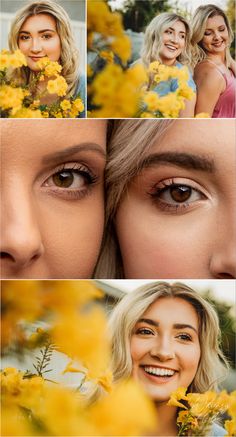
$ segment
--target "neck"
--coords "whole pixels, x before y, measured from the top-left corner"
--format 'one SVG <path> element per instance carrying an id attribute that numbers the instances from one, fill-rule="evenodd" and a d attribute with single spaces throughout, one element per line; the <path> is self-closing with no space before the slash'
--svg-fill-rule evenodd
<path id="1" fill-rule="evenodd" d="M 177 408 L 175 407 L 171 407 L 166 405 L 166 403 L 156 403 L 157 417 L 157 430 L 155 431 L 155 435 L 156 437 L 165 436 L 177 436 L 178 434 L 178 429 L 176 421 L 177 415 Z"/>

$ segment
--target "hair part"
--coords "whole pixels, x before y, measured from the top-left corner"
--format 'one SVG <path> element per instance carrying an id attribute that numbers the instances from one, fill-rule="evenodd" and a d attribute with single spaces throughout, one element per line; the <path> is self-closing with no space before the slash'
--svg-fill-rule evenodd
<path id="1" fill-rule="evenodd" d="M 202 46 L 202 40 L 204 36 L 205 30 L 206 30 L 207 20 L 215 16 L 219 16 L 223 17 L 226 26 L 229 34 L 229 46 L 226 50 L 226 64 L 228 68 L 230 60 L 230 53 L 229 49 L 231 44 L 233 40 L 233 33 L 227 16 L 223 10 L 217 6 L 212 4 L 200 6 L 196 9 L 192 22 L 192 37 L 191 41 L 193 49 L 193 58 L 192 56 L 193 63 L 193 68 L 200 62 L 207 58 L 207 55 Z"/>
<path id="2" fill-rule="evenodd" d="M 160 51 L 163 33 L 176 22 L 179 21 L 183 23 L 186 30 L 186 34 L 185 47 L 183 51 L 176 59 L 183 64 L 191 65 L 191 56 L 190 41 L 191 37 L 190 32 L 190 28 L 188 22 L 181 16 L 174 13 L 165 12 L 158 15 L 151 21 L 147 27 L 144 35 L 144 39 L 143 46 L 141 52 L 141 58 L 144 65 L 148 67 L 150 63 L 154 61 L 158 61 L 162 62 L 160 58 Z"/>
<path id="3" fill-rule="evenodd" d="M 51 0 L 39 0 L 35 1 L 32 1 L 18 11 L 12 23 L 9 35 L 9 47 L 11 51 L 13 51 L 19 48 L 18 43 L 20 30 L 26 20 L 30 17 L 40 14 L 47 14 L 54 18 L 56 23 L 56 27 L 61 43 L 61 50 L 60 63 L 62 67 L 61 75 L 64 77 L 68 85 L 67 96 L 73 95 L 78 85 L 79 56 L 73 36 L 69 17 L 65 10 L 55 1 Z M 28 67 L 22 67 L 13 73 L 16 79 L 22 82 L 23 86 L 29 84 L 32 78 L 32 73 Z"/>
<path id="4" fill-rule="evenodd" d="M 188 392 L 197 392 L 202 393 L 208 390 L 217 390 L 220 382 L 225 378 L 229 367 L 226 359 L 220 348 L 221 332 L 220 332 L 218 316 L 213 306 L 209 303 L 194 290 L 182 283 L 175 283 L 172 285 L 166 282 L 154 282 L 150 284 L 142 286 L 133 292 L 126 295 L 118 304 L 112 312 L 109 323 L 109 331 L 111 335 L 112 347 L 112 369 L 115 382 L 129 378 L 132 372 L 132 360 L 130 350 L 130 344 L 132 333 L 137 322 L 148 308 L 152 304 L 160 298 L 180 298 L 190 303 L 195 310 L 197 314 L 199 322 L 199 338 L 201 354 L 197 372 L 192 382 L 188 388 Z"/>

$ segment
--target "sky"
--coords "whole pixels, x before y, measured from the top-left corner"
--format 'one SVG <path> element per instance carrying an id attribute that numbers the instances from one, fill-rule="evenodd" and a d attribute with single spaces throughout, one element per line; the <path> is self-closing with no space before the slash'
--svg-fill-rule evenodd
<path id="1" fill-rule="evenodd" d="M 201 5 L 210 4 L 208 3 L 215 4 L 224 9 L 225 9 L 227 1 L 228 0 L 179 0 L 179 6 L 185 8 L 187 7 L 188 11 L 194 12 L 197 7 Z M 125 0 L 110 0 L 109 3 L 111 6 L 116 8 L 121 7 Z M 175 0 L 169 0 L 169 3 L 175 3 Z"/>
<path id="2" fill-rule="evenodd" d="M 187 285 L 191 287 L 197 291 L 204 291 L 208 289 L 211 289 L 216 297 L 220 300 L 226 302 L 236 305 L 236 285 L 234 280 L 191 280 L 185 279 L 181 281 L 172 279 L 174 280 L 166 280 L 171 283 L 178 282 L 182 282 Z M 140 286 L 154 281 L 155 280 L 101 280 L 104 282 L 128 292 L 129 292 Z"/>

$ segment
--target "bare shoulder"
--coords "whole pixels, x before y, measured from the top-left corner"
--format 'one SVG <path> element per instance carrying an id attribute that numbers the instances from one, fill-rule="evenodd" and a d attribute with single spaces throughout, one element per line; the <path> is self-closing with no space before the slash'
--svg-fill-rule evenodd
<path id="1" fill-rule="evenodd" d="M 207 85 L 208 86 L 214 84 L 214 86 L 218 86 L 223 89 L 225 82 L 224 78 L 222 74 L 219 70 L 213 63 L 207 62 L 201 62 L 195 67 L 194 72 L 194 81 L 195 79 L 197 83 L 203 83 Z"/>

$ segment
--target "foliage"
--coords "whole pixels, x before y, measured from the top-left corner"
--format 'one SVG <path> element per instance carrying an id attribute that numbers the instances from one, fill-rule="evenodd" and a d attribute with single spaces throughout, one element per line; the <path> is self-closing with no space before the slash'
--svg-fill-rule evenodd
<path id="1" fill-rule="evenodd" d="M 229 19 L 231 27 L 234 33 L 234 42 L 233 40 L 230 50 L 232 58 L 235 59 L 235 27 L 236 29 L 235 16 L 236 13 L 235 8 L 235 0 L 228 0 L 227 3 L 226 12 L 227 16 Z"/>
<path id="2" fill-rule="evenodd" d="M 73 118 L 78 116 L 84 109 L 84 105 L 82 101 L 79 97 L 75 99 L 71 97 L 62 99 L 66 94 L 68 86 L 64 78 L 60 74 L 62 67 L 56 62 L 52 62 L 46 57 L 39 60 L 37 64 L 40 71 L 36 73 L 33 79 L 28 85 L 23 87 L 19 85 L 13 74 L 14 70 L 27 66 L 25 56 L 17 49 L 13 54 L 4 49 L 0 55 L 0 105 L 1 117 L 6 118 L 69 118 Z M 42 104 L 41 99 L 53 94 L 59 96 L 53 103 L 47 104 Z M 39 91 L 40 84 L 45 82 L 45 90 Z"/>
<path id="3" fill-rule="evenodd" d="M 130 29 L 136 32 L 142 32 L 145 28 L 154 17 L 160 13 L 170 10 L 170 7 L 167 0 L 126 0 L 122 7 L 123 11 L 123 20 L 125 29 Z"/>
<path id="4" fill-rule="evenodd" d="M 213 422 L 214 422 L 218 415 L 227 411 L 232 420 L 227 420 L 226 427 L 229 436 L 235 435 L 236 429 L 236 418 L 235 414 L 236 410 L 236 391 L 231 393 L 230 395 L 225 392 L 217 393 L 212 391 L 208 391 L 204 393 L 190 393 L 186 394 L 186 388 L 181 387 L 172 394 L 170 400 L 168 401 L 168 405 L 177 407 L 181 409 L 178 414 L 177 423 L 179 427 L 178 436 L 189 435 L 189 430 L 192 436 L 208 436 Z"/>

